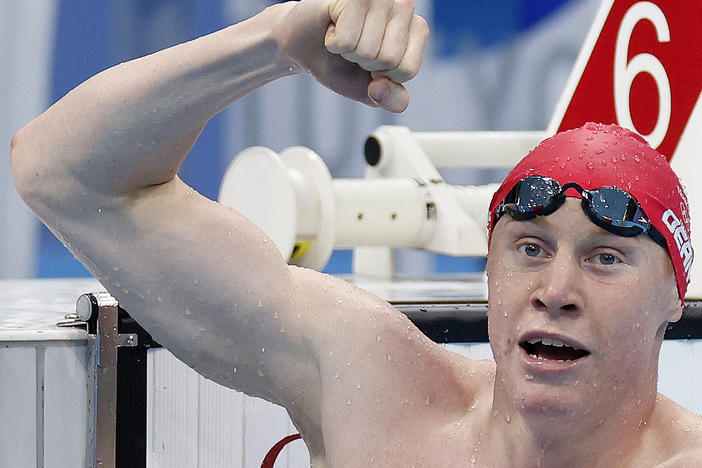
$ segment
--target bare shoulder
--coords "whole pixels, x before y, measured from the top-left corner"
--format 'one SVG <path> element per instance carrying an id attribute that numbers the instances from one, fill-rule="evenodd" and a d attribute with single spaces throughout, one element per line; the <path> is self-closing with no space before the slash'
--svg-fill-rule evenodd
<path id="1" fill-rule="evenodd" d="M 320 423 L 317 431 L 302 431 L 312 456 L 326 457 L 326 450 L 334 447 L 335 453 L 358 452 L 358 446 L 350 447 L 349 434 L 367 434 L 370 429 L 401 441 L 414 436 L 421 430 L 431 432 L 454 421 L 481 398 L 494 372 L 489 362 L 475 361 L 447 349 L 431 341 L 401 312 L 381 298 L 342 279 L 295 267 L 290 267 L 300 313 L 311 311 L 315 353 L 317 357 L 320 387 L 319 404 Z M 296 423 L 300 419 L 293 408 L 290 413 Z M 369 447 L 378 442 L 374 440 L 367 443 Z M 405 424 L 412 419 L 413 425 Z"/>
<path id="2" fill-rule="evenodd" d="M 354 377 L 373 381 L 375 386 L 393 392 L 421 393 L 423 402 L 427 395 L 439 397 L 439 392 L 470 393 L 481 387 L 477 382 L 488 382 L 494 374 L 494 363 L 487 361 L 476 361 L 451 351 L 435 343 L 423 334 L 405 315 L 383 299 L 342 279 L 301 268 L 291 267 L 298 298 L 304 297 L 304 304 L 297 304 L 300 310 L 313 309 L 316 316 L 317 354 L 320 360 L 320 370 L 327 371 L 334 377 L 343 368 L 345 377 L 360 373 Z M 358 387 L 358 381 L 352 387 Z"/>
<path id="3" fill-rule="evenodd" d="M 677 454 L 662 464 L 658 465 L 658 468 L 697 468 L 702 466 L 702 448 L 694 448 Z"/>
<path id="4" fill-rule="evenodd" d="M 659 426 L 657 436 L 664 445 L 668 454 L 667 460 L 658 466 L 664 467 L 697 467 L 702 466 L 702 416 L 695 414 L 668 398 L 659 394 L 658 399 Z"/>

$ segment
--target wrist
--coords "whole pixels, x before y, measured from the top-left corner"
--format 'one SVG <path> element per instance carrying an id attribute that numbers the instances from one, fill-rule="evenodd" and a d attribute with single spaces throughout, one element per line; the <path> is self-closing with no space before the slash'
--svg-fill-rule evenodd
<path id="1" fill-rule="evenodd" d="M 286 1 L 288 2 L 274 4 L 266 8 L 258 15 L 262 21 L 270 35 L 270 39 L 274 45 L 276 52 L 275 62 L 277 68 L 283 69 L 286 75 L 304 73 L 305 69 L 301 63 L 285 51 L 285 32 L 283 31 L 290 12 L 300 1 Z"/>

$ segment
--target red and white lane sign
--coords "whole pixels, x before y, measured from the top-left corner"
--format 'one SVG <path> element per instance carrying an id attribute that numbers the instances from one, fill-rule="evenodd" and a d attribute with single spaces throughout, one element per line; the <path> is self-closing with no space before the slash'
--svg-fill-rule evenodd
<path id="1" fill-rule="evenodd" d="M 650 144 L 671 159 L 675 151 L 702 89 L 702 1 L 663 0 L 645 1 L 629 0 L 605 1 L 576 65 L 567 89 L 559 105 L 549 129 L 553 132 L 580 126 L 587 121 L 614 123 L 633 129 L 646 138 Z"/>
<path id="2" fill-rule="evenodd" d="M 668 0 L 605 0 L 582 49 L 548 129 L 549 134 L 579 126 L 588 121 L 619 124 L 636 131 L 670 160 L 671 165 L 686 186 L 691 210 L 692 244 L 699 257 L 702 253 L 702 184 L 698 180 L 702 173 L 702 1 Z M 702 299 L 702 257 L 693 263 L 687 299 Z"/>

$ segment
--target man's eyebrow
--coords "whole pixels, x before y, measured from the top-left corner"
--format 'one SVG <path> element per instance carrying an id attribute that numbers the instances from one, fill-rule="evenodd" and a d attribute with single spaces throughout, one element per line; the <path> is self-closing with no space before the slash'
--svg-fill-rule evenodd
<path id="1" fill-rule="evenodd" d="M 517 220 L 513 218 L 509 217 L 506 220 L 509 224 L 516 223 L 512 229 L 517 228 L 523 228 L 521 229 L 530 228 L 534 228 L 545 233 L 550 233 L 552 230 L 552 228 L 548 226 L 548 220 L 544 219 L 547 218 L 538 216 L 533 218 L 522 220 Z"/>
<path id="2" fill-rule="evenodd" d="M 634 240 L 638 241 L 641 236 L 627 237 L 618 235 L 608 231 L 589 220 L 588 225 L 580 228 L 581 236 L 596 242 L 598 241 L 602 242 L 608 240 L 613 240 L 622 241 L 626 239 Z M 509 223 L 516 222 L 515 226 L 528 227 L 532 229 L 536 229 L 545 235 L 555 236 L 554 229 L 554 222 L 547 216 L 537 216 L 533 218 L 522 220 L 516 220 L 512 218 L 508 218 Z"/>

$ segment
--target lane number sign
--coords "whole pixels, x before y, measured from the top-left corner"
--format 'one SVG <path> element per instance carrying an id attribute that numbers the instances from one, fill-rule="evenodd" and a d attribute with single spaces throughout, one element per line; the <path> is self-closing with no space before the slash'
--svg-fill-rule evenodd
<path id="1" fill-rule="evenodd" d="M 579 126 L 588 121 L 616 123 L 637 131 L 670 160 L 702 89 L 702 1 L 664 0 L 646 1 L 624 0 L 609 3 L 608 11 L 601 11 L 606 17 L 579 79 L 556 130 L 563 130 Z"/>

